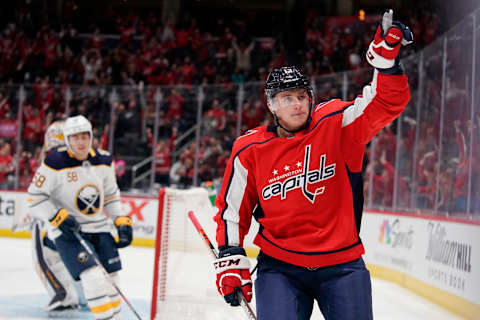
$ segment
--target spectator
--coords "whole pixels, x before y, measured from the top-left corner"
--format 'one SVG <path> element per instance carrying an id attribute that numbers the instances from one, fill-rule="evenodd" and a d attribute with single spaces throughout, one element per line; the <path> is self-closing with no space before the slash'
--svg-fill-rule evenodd
<path id="1" fill-rule="evenodd" d="M 170 186 L 170 171 L 172 155 L 173 148 L 176 137 L 177 130 L 176 128 L 172 130 L 170 141 L 163 139 L 158 142 L 156 147 L 154 156 L 155 158 L 155 182 L 163 186 Z"/>
<path id="2" fill-rule="evenodd" d="M 84 54 L 81 58 L 81 62 L 83 66 L 84 70 L 83 79 L 83 84 L 98 84 L 98 80 L 97 73 L 100 70 L 102 63 L 101 57 L 99 51 L 91 49 L 84 53 Z"/>
<path id="3" fill-rule="evenodd" d="M 182 114 L 182 110 L 185 103 L 185 99 L 182 96 L 177 90 L 178 89 L 171 89 L 171 94 L 167 97 L 166 101 L 168 109 L 167 114 L 167 118 L 173 123 L 179 122 L 181 120 Z"/>
<path id="4" fill-rule="evenodd" d="M 10 189 L 12 180 L 10 178 L 15 169 L 10 149 L 10 144 L 4 141 L 0 141 L 0 189 Z"/>
<path id="5" fill-rule="evenodd" d="M 14 119 L 12 114 L 10 112 L 6 112 L 4 119 L 0 118 L 0 139 L 11 139 L 17 136 L 18 126 L 17 120 Z"/>
<path id="6" fill-rule="evenodd" d="M 236 40 L 235 39 L 232 43 L 233 48 L 235 53 L 236 61 L 235 67 L 240 71 L 249 74 L 251 70 L 251 54 L 254 47 L 254 42 L 252 41 L 248 46 L 242 41 L 240 41 L 238 45 Z"/>
<path id="7" fill-rule="evenodd" d="M 219 100 L 215 98 L 212 102 L 211 109 L 206 112 L 205 117 L 205 125 L 206 135 L 211 136 L 218 137 L 225 128 L 226 122 L 226 114 L 225 110 L 221 106 Z"/>
<path id="8" fill-rule="evenodd" d="M 170 183 L 174 186 L 180 188 L 185 188 L 191 185 L 193 180 L 193 161 L 187 154 L 182 154 L 179 160 L 175 162 L 172 166 L 170 170 Z"/>
<path id="9" fill-rule="evenodd" d="M 23 117 L 24 127 L 23 134 L 22 138 L 25 145 L 25 150 L 33 151 L 37 145 L 41 144 L 41 138 L 43 134 L 43 130 L 44 128 L 43 124 L 43 120 L 40 116 L 38 109 L 33 108 L 31 105 L 26 105 L 24 108 L 24 119 Z"/>
<path id="10" fill-rule="evenodd" d="M 3 90 L 0 90 L 0 119 L 2 119 L 5 117 L 6 113 L 11 111 L 11 105 L 10 107 L 8 96 L 6 96 Z"/>

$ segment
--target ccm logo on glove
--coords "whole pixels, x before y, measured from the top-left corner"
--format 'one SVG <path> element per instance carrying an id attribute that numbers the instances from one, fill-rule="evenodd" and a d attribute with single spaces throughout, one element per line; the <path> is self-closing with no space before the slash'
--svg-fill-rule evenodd
<path id="1" fill-rule="evenodd" d="M 240 258 L 236 259 L 230 259 L 222 261 L 214 262 L 214 265 L 215 269 L 221 268 L 234 265 L 237 266 L 241 265 L 240 264 Z"/>

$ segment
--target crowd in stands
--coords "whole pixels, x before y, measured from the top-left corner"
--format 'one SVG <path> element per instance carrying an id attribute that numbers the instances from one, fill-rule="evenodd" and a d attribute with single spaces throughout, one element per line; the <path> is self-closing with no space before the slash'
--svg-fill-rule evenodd
<path id="1" fill-rule="evenodd" d="M 154 154 L 156 181 L 159 185 L 191 186 L 197 153 L 199 183 L 222 178 L 230 150 L 237 133 L 272 121 L 263 96 L 263 84 L 269 71 L 287 63 L 285 46 L 278 39 L 257 37 L 249 33 L 243 24 L 227 22 L 220 18 L 213 30 L 201 30 L 194 19 L 180 19 L 179 23 L 163 22 L 157 14 L 116 14 L 110 11 L 114 22 L 107 34 L 99 26 L 91 25 L 89 33 L 80 33 L 69 23 L 56 28 L 46 24 L 29 33 L 18 21 L 7 24 L 0 37 L 0 188 L 12 188 L 15 171 L 14 160 L 18 131 L 18 120 L 22 120 L 18 188 L 25 189 L 39 164 L 43 135 L 49 124 L 70 114 L 83 114 L 88 116 L 94 127 L 94 146 L 114 151 L 119 183 L 122 189 L 130 188 L 129 169 L 132 164 Z M 309 11 L 305 21 L 304 71 L 313 79 L 317 102 L 334 97 L 341 97 L 342 82 L 338 80 L 338 72 L 349 71 L 350 86 L 347 98 L 351 100 L 370 79 L 364 54 L 378 24 L 378 16 L 360 20 L 356 17 L 324 17 Z M 365 181 L 373 181 L 374 203 L 387 207 L 392 205 L 395 170 L 400 171 L 397 187 L 401 196 L 396 201 L 407 208 L 414 200 L 409 198 L 413 187 L 421 195 L 415 199 L 420 207 L 429 207 L 435 199 L 435 181 L 438 151 L 438 127 L 422 128 L 424 135 L 417 147 L 418 157 L 405 168 L 395 166 L 397 138 L 393 127 L 387 127 L 378 138 L 375 156 L 369 154 L 372 179 L 368 174 Z M 439 19 L 435 14 L 410 12 L 405 21 L 415 34 L 415 45 L 402 54 L 406 56 L 431 43 L 439 33 Z M 468 130 L 480 130 L 480 116 L 476 124 L 467 126 L 467 119 L 458 119 L 457 134 L 456 168 L 450 163 L 441 178 L 447 180 L 464 172 L 468 155 L 461 146 L 461 136 L 469 135 Z M 446 210 L 464 210 L 465 181 L 465 177 L 456 179 L 455 190 L 440 191 Z M 195 125 L 199 102 L 203 107 L 202 137 L 197 146 L 193 140 L 181 144 L 175 140 Z M 412 154 L 416 127 L 427 125 L 404 121 L 408 129 L 403 131 L 402 150 Z M 25 86 L 25 100 L 19 96 L 19 83 Z M 406 172 L 414 172 L 416 176 L 415 186 Z M 22 115 L 18 117 L 19 101 L 23 101 Z M 154 127 L 158 129 L 158 139 L 154 146 Z M 244 93 L 239 100 L 240 85 Z"/>

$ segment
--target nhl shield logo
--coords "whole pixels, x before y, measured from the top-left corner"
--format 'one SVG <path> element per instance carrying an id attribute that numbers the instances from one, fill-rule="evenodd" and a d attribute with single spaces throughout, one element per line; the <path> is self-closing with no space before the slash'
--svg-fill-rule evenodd
<path id="1" fill-rule="evenodd" d="M 76 203 L 77 209 L 82 213 L 86 215 L 92 215 L 96 214 L 99 210 L 100 204 L 100 194 L 99 190 L 97 186 L 92 184 L 88 184 L 80 188 L 81 189 L 77 192 Z"/>

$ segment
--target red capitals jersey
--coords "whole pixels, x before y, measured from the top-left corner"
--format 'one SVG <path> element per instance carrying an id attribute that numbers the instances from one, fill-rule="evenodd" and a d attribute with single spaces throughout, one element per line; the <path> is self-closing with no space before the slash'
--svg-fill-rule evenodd
<path id="1" fill-rule="evenodd" d="M 291 264 L 307 267 L 318 267 L 339 264 L 357 259 L 365 252 L 358 235 L 363 204 L 363 196 L 361 171 L 365 145 L 387 124 L 394 120 L 404 109 L 410 98 L 407 76 L 378 74 L 375 70 L 374 79 L 353 102 L 345 102 L 337 99 L 315 106 L 308 128 L 289 137 L 278 137 L 275 127 L 258 127 L 249 131 L 235 141 L 216 202 L 218 210 L 215 220 L 218 224 L 216 238 L 219 246 L 242 246 L 253 215 L 260 225 L 259 231 L 254 241 L 265 254 Z"/>

